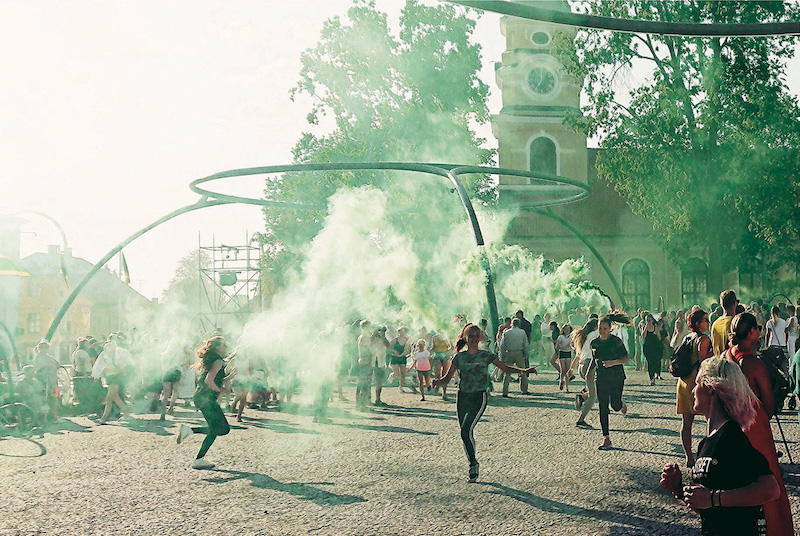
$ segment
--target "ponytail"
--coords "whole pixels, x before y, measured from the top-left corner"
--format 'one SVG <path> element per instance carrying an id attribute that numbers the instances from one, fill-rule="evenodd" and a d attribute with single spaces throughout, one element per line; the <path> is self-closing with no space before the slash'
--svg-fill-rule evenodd
<path id="1" fill-rule="evenodd" d="M 598 318 L 592 318 L 587 321 L 585 325 L 572 332 L 571 336 L 576 353 L 581 354 L 583 346 L 589 333 L 597 329 L 598 322 Z"/>
<path id="2" fill-rule="evenodd" d="M 600 319 L 598 323 L 604 323 L 610 325 L 613 323 L 624 325 L 631 325 L 632 321 L 630 317 L 623 311 L 618 309 L 611 312 L 605 315 Z"/>

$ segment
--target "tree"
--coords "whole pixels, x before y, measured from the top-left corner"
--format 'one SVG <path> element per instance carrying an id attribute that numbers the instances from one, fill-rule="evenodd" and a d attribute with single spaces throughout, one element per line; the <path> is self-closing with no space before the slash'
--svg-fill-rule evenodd
<path id="1" fill-rule="evenodd" d="M 651 220 L 670 257 L 679 265 L 693 254 L 706 254 L 709 265 L 709 292 L 722 289 L 722 274 L 759 259 L 772 269 L 781 264 L 798 262 L 800 207 L 800 106 L 788 93 L 783 79 L 786 60 L 793 55 L 794 37 L 724 38 L 696 38 L 587 31 L 577 38 L 577 47 L 563 45 L 561 52 L 578 76 L 585 76 L 589 104 L 583 110 L 586 131 L 603 139 L 597 162 L 598 177 L 609 182 L 627 200 L 633 211 Z M 798 6 L 769 1 L 723 2 L 690 0 L 679 2 L 637 0 L 581 4 L 581 8 L 598 15 L 665 21 L 735 23 L 797 20 Z M 622 77 L 634 67 L 651 66 L 651 76 L 625 94 L 618 90 Z"/>
<path id="2" fill-rule="evenodd" d="M 211 259 L 208 253 L 198 249 L 187 254 L 178 261 L 175 273 L 162 294 L 162 302 L 169 306 L 189 312 L 193 316 L 200 310 L 204 286 L 200 268 L 209 268 L 211 264 Z"/>
<path id="3" fill-rule="evenodd" d="M 327 133 L 305 133 L 294 147 L 294 160 L 299 163 L 334 162 L 405 161 L 450 162 L 477 165 L 490 163 L 494 152 L 481 147 L 484 140 L 476 136 L 472 126 L 487 122 L 489 114 L 485 102 L 488 88 L 477 76 L 481 63 L 480 46 L 470 41 L 475 24 L 465 9 L 446 4 L 428 6 L 408 0 L 400 16 L 398 33 L 393 33 L 384 14 L 370 1 L 356 0 L 345 18 L 335 17 L 325 22 L 317 47 L 303 52 L 301 76 L 291 96 L 302 93 L 311 96 L 314 104 L 307 118 L 314 130 L 321 131 L 326 118 L 332 119 L 335 128 Z M 295 173 L 267 179 L 265 198 L 325 207 L 329 197 L 341 187 L 377 186 L 389 196 L 395 219 L 408 228 L 444 229 L 447 223 L 464 216 L 456 201 L 453 210 L 426 210 L 449 190 L 445 182 L 406 173 L 356 172 L 328 172 L 324 173 Z M 288 211 L 264 208 L 266 223 L 266 279 L 282 280 L 290 267 L 301 265 L 302 249 L 319 232 L 327 210 Z M 486 177 L 475 176 L 467 186 L 472 194 L 489 203 L 496 194 Z"/>

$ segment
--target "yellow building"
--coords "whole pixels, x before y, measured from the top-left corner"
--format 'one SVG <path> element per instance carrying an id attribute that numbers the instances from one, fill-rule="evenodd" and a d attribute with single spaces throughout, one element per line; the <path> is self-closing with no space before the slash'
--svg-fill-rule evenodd
<path id="1" fill-rule="evenodd" d="M 77 297 L 61 322 L 51 342 L 54 354 L 62 363 L 67 362 L 78 337 L 89 335 L 97 337 L 119 330 L 127 331 L 153 311 L 156 304 L 124 283 L 106 268 L 99 271 Z M 19 308 L 18 350 L 24 359 L 30 359 L 32 349 L 45 335 L 56 314 L 77 283 L 86 275 L 93 265 L 84 259 L 73 257 L 70 250 L 62 252 L 58 246 L 49 246 L 47 253 L 36 253 L 20 260 L 20 264 L 30 273 L 30 277 L 23 278 L 20 285 Z M 62 273 L 62 259 L 69 278 L 69 286 Z"/>

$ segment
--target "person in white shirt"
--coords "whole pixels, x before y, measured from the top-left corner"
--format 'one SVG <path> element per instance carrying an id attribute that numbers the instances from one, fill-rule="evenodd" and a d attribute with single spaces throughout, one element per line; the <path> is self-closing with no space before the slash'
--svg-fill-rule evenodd
<path id="1" fill-rule="evenodd" d="M 771 310 L 771 317 L 766 324 L 766 342 L 767 346 L 774 346 L 786 348 L 786 338 L 787 322 L 780 317 L 780 308 L 777 306 L 773 306 Z"/>
<path id="2" fill-rule="evenodd" d="M 597 317 L 590 317 L 584 326 L 572 332 L 572 340 L 576 355 L 571 367 L 571 371 L 578 364 L 581 376 L 585 378 L 586 388 L 575 396 L 575 407 L 581 411 L 575 427 L 586 429 L 594 429 L 585 420 L 597 399 L 597 395 L 595 378 L 596 368 L 592 359 L 591 342 L 599 337 Z"/>
<path id="3" fill-rule="evenodd" d="M 504 331 L 502 340 L 499 351 L 499 357 L 503 363 L 513 365 L 521 369 L 525 369 L 525 358 L 528 354 L 529 350 L 529 343 L 527 335 L 520 327 L 520 319 L 516 317 L 512 321 L 512 327 Z M 520 373 L 520 387 L 522 394 L 528 394 L 528 378 L 527 373 Z M 510 379 L 509 375 L 505 374 L 503 381 L 503 387 L 502 396 L 507 398 Z"/>
<path id="4" fill-rule="evenodd" d="M 569 393 L 569 380 L 572 373 L 571 363 L 573 359 L 572 351 L 573 351 L 572 341 L 570 335 L 572 331 L 572 327 L 568 324 L 562 325 L 560 334 L 555 343 L 555 348 L 558 355 L 559 381 L 559 386 L 560 390 Z"/>
<path id="5" fill-rule="evenodd" d="M 788 305 L 787 310 L 789 316 L 786 321 L 787 325 L 786 330 L 786 334 L 788 354 L 789 359 L 792 359 L 797 351 L 798 325 L 798 321 L 796 315 L 796 309 L 794 305 Z"/>

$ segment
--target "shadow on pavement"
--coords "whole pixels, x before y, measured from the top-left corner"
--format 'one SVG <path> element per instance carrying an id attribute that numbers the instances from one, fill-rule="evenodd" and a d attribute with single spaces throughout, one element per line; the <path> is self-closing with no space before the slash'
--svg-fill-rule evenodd
<path id="1" fill-rule="evenodd" d="M 167 430 L 168 427 L 172 427 L 174 423 L 170 421 L 164 421 L 131 417 L 127 422 L 116 421 L 116 424 L 134 431 L 152 433 L 161 436 L 169 436 L 174 434 L 172 430 Z"/>
<path id="2" fill-rule="evenodd" d="M 392 416 L 422 417 L 449 420 L 453 419 L 457 416 L 455 411 L 442 410 L 425 408 L 413 407 L 390 406 L 386 406 L 381 408 L 376 408 L 375 414 L 388 414 Z"/>
<path id="3" fill-rule="evenodd" d="M 0 442 L 0 456 L 4 457 L 19 458 L 32 458 L 44 456 L 47 452 L 46 447 L 40 443 L 30 438 L 3 438 L 3 442 Z M 7 445 L 11 445 L 13 441 L 22 441 L 33 444 L 38 448 L 38 452 L 31 454 L 12 454 L 3 452 L 3 444 Z"/>
<path id="4" fill-rule="evenodd" d="M 384 425 L 372 425 L 348 423 L 332 423 L 333 426 L 341 426 L 343 427 L 382 432 L 403 433 L 410 433 L 431 436 L 439 435 L 434 432 L 421 431 L 409 428 Z"/>
<path id="5" fill-rule="evenodd" d="M 41 431 L 48 434 L 59 435 L 65 432 L 90 432 L 92 427 L 81 425 L 69 419 L 61 417 L 57 422 L 49 422 L 45 424 Z"/>
<path id="6" fill-rule="evenodd" d="M 552 500 L 527 492 L 511 488 L 500 484 L 487 482 L 482 484 L 496 489 L 487 491 L 487 493 L 506 496 L 548 513 L 589 518 L 618 525 L 608 534 L 645 534 L 649 535 L 658 534 L 699 534 L 699 530 L 677 523 L 669 523 L 637 516 L 626 513 L 585 508 Z M 633 528 L 642 532 L 630 532 Z"/>
<path id="7" fill-rule="evenodd" d="M 251 485 L 258 488 L 275 490 L 288 493 L 299 498 L 309 500 L 319 505 L 328 506 L 366 502 L 366 499 L 357 496 L 336 494 L 310 485 L 310 484 L 323 485 L 333 485 L 329 482 L 304 483 L 300 482 L 293 483 L 281 482 L 267 475 L 255 473 L 218 469 L 214 469 L 214 473 L 224 473 L 231 476 L 222 476 L 202 479 L 211 483 L 224 483 L 242 479 L 249 479 Z"/>
<path id="8" fill-rule="evenodd" d="M 245 416 L 244 415 L 242 424 L 251 427 L 270 430 L 278 433 L 299 434 L 321 434 L 318 431 L 299 427 L 299 426 L 289 421 L 273 419 L 258 419 Z M 231 425 L 232 428 L 237 427 L 242 428 L 242 425 Z"/>

